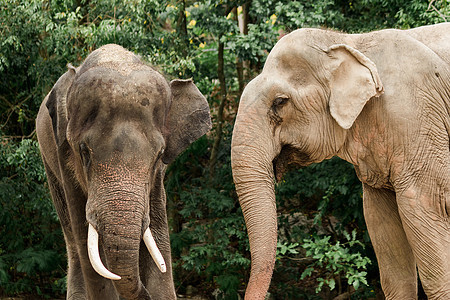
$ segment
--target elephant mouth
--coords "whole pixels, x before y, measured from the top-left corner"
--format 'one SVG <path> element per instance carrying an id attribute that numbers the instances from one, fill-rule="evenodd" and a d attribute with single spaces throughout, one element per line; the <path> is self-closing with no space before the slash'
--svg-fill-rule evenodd
<path id="1" fill-rule="evenodd" d="M 291 170 L 296 169 L 307 166 L 307 165 L 311 164 L 311 159 L 308 155 L 291 145 L 283 145 L 282 149 L 278 155 L 277 155 L 273 161 L 273 168 L 275 176 L 277 182 L 281 181 L 283 177 L 287 172 Z"/>

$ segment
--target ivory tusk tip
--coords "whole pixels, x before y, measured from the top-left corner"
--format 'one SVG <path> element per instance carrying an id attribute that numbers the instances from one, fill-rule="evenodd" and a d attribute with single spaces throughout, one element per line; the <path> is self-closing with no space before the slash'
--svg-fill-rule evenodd
<path id="1" fill-rule="evenodd" d="M 121 278 L 122 277 L 113 273 L 111 273 L 111 275 L 109 277 L 105 277 L 110 279 L 113 280 L 120 280 Z"/>
<path id="2" fill-rule="evenodd" d="M 160 271 L 163 273 L 167 272 L 166 271 L 166 265 L 165 264 L 161 264 L 160 267 Z"/>
<path id="3" fill-rule="evenodd" d="M 160 251 L 157 246 L 155 241 L 151 233 L 150 228 L 147 228 L 144 234 L 143 238 L 144 242 L 148 249 L 154 261 L 158 268 L 162 273 L 166 273 L 166 265 L 163 257 Z"/>

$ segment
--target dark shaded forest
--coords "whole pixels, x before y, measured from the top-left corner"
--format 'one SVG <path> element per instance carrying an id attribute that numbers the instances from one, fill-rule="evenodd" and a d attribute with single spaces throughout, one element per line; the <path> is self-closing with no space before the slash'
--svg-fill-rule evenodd
<path id="1" fill-rule="evenodd" d="M 166 176 L 166 186 L 175 282 L 178 296 L 201 296 L 207 299 L 238 299 L 243 296 L 250 269 L 250 257 L 246 229 L 232 181 L 230 161 L 231 136 L 240 96 L 247 82 L 261 71 L 268 53 L 280 37 L 300 27 L 320 27 L 352 33 L 389 28 L 406 29 L 450 20 L 450 2 L 446 0 L 354 0 L 287 1 L 257 0 L 238 1 L 224 0 L 191 1 L 187 0 L 0 0 L 0 296 L 30 299 L 58 299 L 64 297 L 66 286 L 66 260 L 64 240 L 57 216 L 50 198 L 35 133 L 35 118 L 41 102 L 57 80 L 67 69 L 68 63 L 78 66 L 90 52 L 105 44 L 116 43 L 136 53 L 163 73 L 168 80 L 175 78 L 192 78 L 209 102 L 213 124 L 212 130 L 193 144 L 169 166 Z M 364 223 L 361 198 L 362 188 L 351 165 L 335 157 L 325 162 L 289 172 L 277 186 L 277 198 L 279 235 L 276 266 L 270 290 L 271 299 L 332 299 L 339 296 L 343 299 L 382 299 L 376 261 Z"/>

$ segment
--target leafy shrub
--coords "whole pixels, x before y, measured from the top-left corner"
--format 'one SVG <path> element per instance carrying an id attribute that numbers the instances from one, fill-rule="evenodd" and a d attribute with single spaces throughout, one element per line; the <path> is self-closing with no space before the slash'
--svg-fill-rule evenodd
<path id="1" fill-rule="evenodd" d="M 364 244 L 356 239 L 356 230 L 353 230 L 351 237 L 346 231 L 344 235 L 347 240 L 347 242 L 341 244 L 338 240 L 333 246 L 330 242 L 331 236 L 326 236 L 322 238 L 316 237 L 312 239 L 304 239 L 302 247 L 307 249 L 306 256 L 312 257 L 315 261 L 305 269 L 301 275 L 300 279 L 304 279 L 306 276 L 310 276 L 317 268 L 326 270 L 325 277 L 317 277 L 318 285 L 316 289 L 316 293 L 320 291 L 325 283 L 333 290 L 336 285 L 336 281 L 343 277 L 347 279 L 348 284 L 353 286 L 357 290 L 361 284 L 369 285 L 366 278 L 366 266 L 372 262 L 368 257 L 362 256 L 360 252 L 351 251 L 354 246 L 360 246 L 364 248 Z"/>
<path id="2" fill-rule="evenodd" d="M 231 178 L 230 156 L 224 154 L 229 150 L 231 137 L 229 133 L 224 140 L 224 150 L 219 153 L 219 162 L 216 178 L 208 178 L 206 164 L 208 159 L 192 160 L 194 153 L 199 157 L 207 157 L 208 138 L 204 137 L 194 143 L 192 147 L 186 151 L 170 166 L 166 183 L 169 199 L 176 202 L 178 218 L 183 226 L 171 234 L 171 241 L 174 257 L 180 257 L 175 262 L 175 278 L 177 282 L 179 292 L 183 293 L 186 289 L 186 285 L 198 282 L 198 286 L 205 295 L 214 295 L 218 299 L 237 299 L 238 291 L 243 289 L 242 285 L 248 272 L 241 272 L 249 268 L 250 262 L 248 255 L 248 243 L 244 220 L 235 193 Z M 196 169 L 200 174 L 189 172 Z M 172 223 L 177 218 L 172 217 Z"/>
<path id="3" fill-rule="evenodd" d="M 56 214 L 53 208 L 45 182 L 45 174 L 41 160 L 37 142 L 29 139 L 16 143 L 5 139 L 0 145 L 0 204 L 1 208 L 0 213 L 0 252 L 0 292 L 10 295 L 25 293 L 31 293 L 41 295 L 57 295 L 65 291 L 65 285 L 60 284 L 64 281 L 66 264 L 64 240 Z"/>

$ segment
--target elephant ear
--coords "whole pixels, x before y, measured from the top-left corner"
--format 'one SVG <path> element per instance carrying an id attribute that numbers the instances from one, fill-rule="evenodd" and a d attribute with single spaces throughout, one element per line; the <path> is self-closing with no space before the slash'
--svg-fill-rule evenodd
<path id="1" fill-rule="evenodd" d="M 329 103 L 331 115 L 343 129 L 349 129 L 352 125 L 362 110 L 367 101 L 373 97 L 379 97 L 383 92 L 383 86 L 381 81 L 375 64 L 367 57 L 359 51 L 347 45 L 342 44 L 338 44 L 330 47 L 326 52 L 331 59 L 331 76 L 330 85 L 331 91 Z"/>
<path id="2" fill-rule="evenodd" d="M 210 115 L 209 106 L 206 99 L 191 80 L 172 80 L 170 85 L 172 96 L 172 101 L 165 124 L 166 148 L 162 158 L 163 162 L 168 165 L 171 162 L 193 142 L 209 131 L 212 127 Z"/>
<path id="3" fill-rule="evenodd" d="M 72 84 L 76 74 L 76 68 L 69 64 L 68 67 L 68 71 L 60 77 L 53 87 L 48 96 L 46 103 L 47 108 L 52 121 L 52 125 L 53 131 L 57 145 L 61 145 L 66 139 L 67 115 L 66 106 L 66 102 L 68 91 Z"/>

